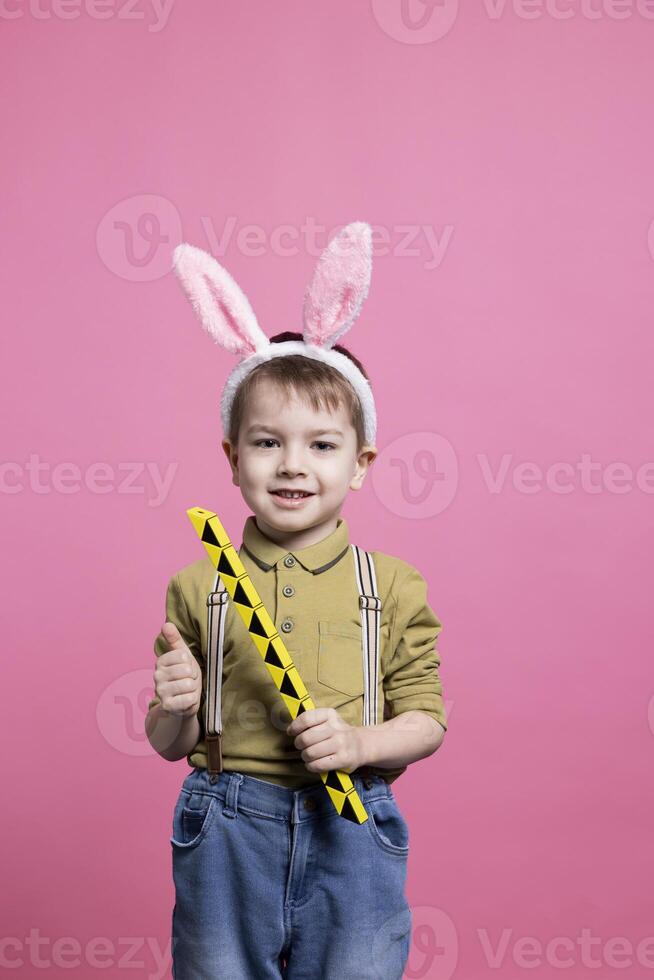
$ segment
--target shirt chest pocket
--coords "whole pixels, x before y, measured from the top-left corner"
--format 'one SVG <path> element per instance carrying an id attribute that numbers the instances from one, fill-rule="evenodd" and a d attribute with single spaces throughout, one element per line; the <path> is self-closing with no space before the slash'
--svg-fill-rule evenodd
<path id="1" fill-rule="evenodd" d="M 321 620 L 319 624 L 319 639 L 317 665 L 317 677 L 320 684 L 351 697 L 363 696 L 363 675 L 361 627 L 354 627 L 350 622 L 329 621 Z"/>

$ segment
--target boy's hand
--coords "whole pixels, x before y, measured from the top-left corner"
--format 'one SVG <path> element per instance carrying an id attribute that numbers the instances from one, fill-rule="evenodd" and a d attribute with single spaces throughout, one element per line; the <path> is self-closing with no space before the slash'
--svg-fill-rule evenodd
<path id="1" fill-rule="evenodd" d="M 302 713 L 293 720 L 286 729 L 288 735 L 294 738 L 294 746 L 301 750 L 301 756 L 308 770 L 314 772 L 340 770 L 349 773 L 365 763 L 360 727 L 348 725 L 335 709 L 330 707 L 312 709 Z"/>
<path id="2" fill-rule="evenodd" d="M 200 703 L 202 691 L 202 676 L 199 664 L 183 640 L 175 624 L 167 621 L 162 628 L 162 632 L 170 647 L 170 651 L 158 656 L 154 674 L 155 693 L 161 699 L 161 708 L 169 714 L 181 717 L 189 717 L 197 713 Z"/>

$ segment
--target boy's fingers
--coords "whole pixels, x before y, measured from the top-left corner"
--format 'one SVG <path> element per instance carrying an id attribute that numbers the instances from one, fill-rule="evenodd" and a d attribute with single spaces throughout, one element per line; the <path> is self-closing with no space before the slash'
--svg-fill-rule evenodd
<path id="1" fill-rule="evenodd" d="M 177 628 L 174 623 L 166 622 L 162 628 L 162 632 L 172 651 L 186 647 L 186 645 Z"/>

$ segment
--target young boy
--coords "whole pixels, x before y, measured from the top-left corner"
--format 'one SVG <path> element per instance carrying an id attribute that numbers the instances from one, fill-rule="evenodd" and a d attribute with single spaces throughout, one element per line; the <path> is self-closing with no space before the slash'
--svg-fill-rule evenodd
<path id="1" fill-rule="evenodd" d="M 241 374 L 228 379 L 221 403 L 227 455 L 233 480 L 253 514 L 246 519 L 238 553 L 317 707 L 291 718 L 233 602 L 228 603 L 224 629 L 222 682 L 222 772 L 210 777 L 204 728 L 206 683 L 207 597 L 214 587 L 215 569 L 207 557 L 187 565 L 169 580 L 165 624 L 156 640 L 155 697 L 151 700 L 145 729 L 154 748 L 169 762 L 186 757 L 192 770 L 185 779 L 174 812 L 171 842 L 176 893 L 172 935 L 173 975 L 177 980 L 304 978 L 401 980 L 409 952 L 412 916 L 404 893 L 409 832 L 390 785 L 413 761 L 427 757 L 440 746 L 447 725 L 435 641 L 443 627 L 427 603 L 425 579 L 410 563 L 378 551 L 371 552 L 381 602 L 379 696 L 385 721 L 362 725 L 364 682 L 359 595 L 348 525 L 340 513 L 350 490 L 360 490 L 376 453 L 374 407 L 362 363 L 333 339 L 350 325 L 366 292 L 370 241 L 367 226 L 357 223 L 341 232 L 356 254 L 334 270 L 334 242 L 323 254 L 307 297 L 304 334 L 282 333 L 240 362 Z M 213 259 L 191 250 L 203 281 L 194 280 L 178 258 L 177 270 L 211 334 L 227 347 L 225 322 L 210 321 L 217 308 L 200 289 L 209 275 L 221 310 L 241 311 L 240 335 L 256 336 L 251 319 L 244 329 L 244 296 Z M 341 818 L 328 796 L 319 773 L 339 769 L 349 773 L 369 818 L 362 826 Z M 326 323 L 325 280 L 341 296 L 356 283 L 359 301 L 341 304 L 327 344 L 309 332 L 311 322 Z"/>

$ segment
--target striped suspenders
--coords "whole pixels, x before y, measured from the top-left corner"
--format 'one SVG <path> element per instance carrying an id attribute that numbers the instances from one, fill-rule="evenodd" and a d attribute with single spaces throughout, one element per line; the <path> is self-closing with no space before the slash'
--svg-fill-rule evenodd
<path id="1" fill-rule="evenodd" d="M 381 601 L 377 593 L 377 588 L 374 564 L 371 554 L 352 544 L 360 607 L 364 688 L 363 725 L 375 725 L 378 719 L 378 686 L 379 674 Z"/>
<path id="2" fill-rule="evenodd" d="M 208 771 L 214 779 L 223 769 L 221 743 L 222 735 L 221 694 L 223 667 L 224 631 L 229 595 L 216 572 L 213 590 L 207 597 L 208 620 L 207 624 L 206 689 L 204 715 L 207 752 Z M 374 564 L 371 554 L 351 543 L 354 562 L 361 620 L 362 656 L 364 686 L 363 725 L 374 725 L 379 721 L 378 690 L 380 663 L 380 627 L 382 603 L 378 595 Z"/>

